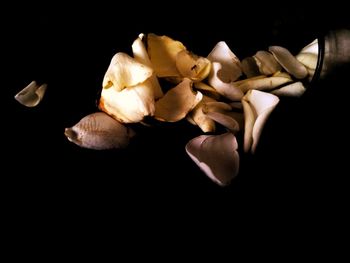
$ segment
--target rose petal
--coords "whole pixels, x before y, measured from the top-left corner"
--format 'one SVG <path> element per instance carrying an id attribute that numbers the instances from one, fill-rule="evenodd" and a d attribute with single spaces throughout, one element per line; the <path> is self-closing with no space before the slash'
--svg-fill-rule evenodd
<path id="1" fill-rule="evenodd" d="M 123 125 L 106 114 L 101 112 L 97 112 L 89 115 L 81 119 L 77 124 L 70 128 L 65 128 L 65 135 L 67 136 L 68 140 L 80 146 L 85 148 L 97 150 L 116 149 L 120 149 L 125 148 L 129 144 L 130 138 L 134 136 L 134 132 L 129 128 Z"/>
<path id="2" fill-rule="evenodd" d="M 175 87 L 171 89 L 160 99 L 156 102 L 155 107 L 155 118 L 162 121 L 175 122 L 180 120 L 184 118 L 202 99 L 203 95 L 199 92 L 194 92 L 192 89 L 192 81 L 186 78 L 182 82 Z"/>
<path id="3" fill-rule="evenodd" d="M 202 82 L 195 82 L 194 85 L 195 89 L 199 90 L 201 92 L 205 95 L 214 99 L 217 100 L 220 98 L 220 94 L 212 87 Z"/>
<path id="4" fill-rule="evenodd" d="M 226 133 L 221 135 L 203 135 L 195 138 L 188 142 L 186 146 L 186 151 L 189 156 L 210 179 L 221 186 L 226 186 L 237 176 L 239 169 L 239 155 L 237 151 L 238 145 L 235 136 L 231 133 Z"/>
<path id="5" fill-rule="evenodd" d="M 306 90 L 302 82 L 296 82 L 291 84 L 290 84 L 280 88 L 272 91 L 271 93 L 277 96 L 297 97 L 299 97 L 303 95 Z"/>
<path id="6" fill-rule="evenodd" d="M 279 71 L 281 71 L 282 68 L 280 64 L 279 64 L 271 53 L 266 51 L 258 51 L 254 56 L 254 58 L 259 69 L 259 72 L 264 75 L 271 75 Z"/>
<path id="7" fill-rule="evenodd" d="M 35 82 L 37 81 L 32 81 L 32 82 L 19 92 L 15 95 L 15 99 L 20 103 L 25 106 L 30 107 L 34 107 L 36 106 L 40 103 L 43 98 L 47 88 L 46 84 L 39 85 Z"/>
<path id="8" fill-rule="evenodd" d="M 241 65 L 243 73 L 249 78 L 254 77 L 260 75 L 259 67 L 258 66 L 255 59 L 252 57 L 246 57 L 246 58 L 242 60 Z"/>
<path id="9" fill-rule="evenodd" d="M 258 90 L 270 90 L 275 88 L 279 86 L 292 81 L 293 80 L 289 77 L 291 76 L 281 75 L 278 75 L 269 77 L 259 76 L 234 82 L 235 87 L 239 88 L 243 93 L 245 93 L 249 90 L 255 89 Z"/>
<path id="10" fill-rule="evenodd" d="M 125 53 L 120 52 L 113 57 L 105 75 L 103 81 L 103 88 L 107 89 L 113 86 L 116 90 L 120 91 L 128 87 L 134 86 L 143 82 L 152 76 L 153 70 L 149 67 L 143 64 L 138 62 Z"/>
<path id="11" fill-rule="evenodd" d="M 177 54 L 176 61 L 176 65 L 177 69 L 182 76 L 190 79 L 193 81 L 198 82 L 202 80 L 208 76 L 210 72 L 211 66 L 211 64 L 209 60 L 203 57 L 198 56 L 186 50 L 182 50 Z"/>
<path id="12" fill-rule="evenodd" d="M 205 132 L 214 132 L 215 130 L 215 125 L 214 121 L 210 118 L 203 112 L 203 108 L 207 102 L 212 102 L 215 100 L 207 96 L 203 95 L 203 98 L 197 105 L 190 113 L 188 116 L 193 120 L 194 124 L 198 125 L 204 133 Z"/>

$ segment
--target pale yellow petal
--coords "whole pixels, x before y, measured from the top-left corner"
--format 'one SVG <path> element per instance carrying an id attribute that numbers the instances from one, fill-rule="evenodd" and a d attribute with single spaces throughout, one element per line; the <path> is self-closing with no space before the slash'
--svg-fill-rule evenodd
<path id="1" fill-rule="evenodd" d="M 234 83 L 235 87 L 239 88 L 243 93 L 245 93 L 249 90 L 255 89 L 256 90 L 262 90 L 264 91 L 273 89 L 279 86 L 292 81 L 292 80 L 289 75 L 281 74 L 280 75 L 268 77 L 263 76 L 259 76 L 235 82 Z"/>
<path id="2" fill-rule="evenodd" d="M 217 90 L 210 86 L 202 82 L 195 82 L 194 85 L 195 89 L 199 90 L 201 92 L 205 95 L 214 99 L 217 100 L 220 98 L 220 94 L 217 91 Z"/>
<path id="3" fill-rule="evenodd" d="M 277 96 L 295 97 L 299 97 L 303 95 L 306 90 L 302 82 L 296 82 L 282 87 L 278 89 L 272 91 L 271 93 Z"/>
<path id="4" fill-rule="evenodd" d="M 211 62 L 206 58 L 198 56 L 186 50 L 182 50 L 177 54 L 176 61 L 176 65 L 177 69 L 181 75 L 182 77 L 186 77 L 190 79 L 195 82 L 198 82 L 204 79 L 209 75 L 211 66 Z"/>
<path id="5" fill-rule="evenodd" d="M 189 116 L 193 121 L 194 123 L 200 127 L 203 132 L 214 132 L 215 130 L 215 125 L 214 121 L 210 118 L 203 112 L 203 108 L 207 102 L 214 102 L 215 100 L 207 96 L 203 96 L 203 98 L 194 109 L 190 112 Z"/>

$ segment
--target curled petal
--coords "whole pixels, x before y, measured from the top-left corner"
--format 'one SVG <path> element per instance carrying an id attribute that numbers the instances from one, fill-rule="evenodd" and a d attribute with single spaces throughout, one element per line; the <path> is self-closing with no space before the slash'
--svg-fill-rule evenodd
<path id="1" fill-rule="evenodd" d="M 203 106 L 203 111 L 204 113 L 213 112 L 219 112 L 228 111 L 232 110 L 232 108 L 229 104 L 222 102 L 213 101 L 211 102 L 206 102 L 204 108 Z"/>
<path id="2" fill-rule="evenodd" d="M 205 132 L 214 132 L 215 130 L 215 125 L 214 121 L 210 118 L 203 112 L 203 108 L 206 104 L 207 102 L 211 102 L 215 101 L 215 100 L 207 96 L 203 95 L 203 98 L 191 112 L 190 111 L 189 117 L 193 120 L 194 124 L 198 125 L 204 133 Z"/>
<path id="3" fill-rule="evenodd" d="M 202 82 L 195 82 L 194 85 L 195 89 L 199 90 L 201 92 L 205 95 L 214 99 L 217 100 L 220 98 L 220 94 L 212 87 Z"/>
<path id="4" fill-rule="evenodd" d="M 245 123 L 244 144 L 244 151 L 248 152 L 250 149 L 253 154 L 256 149 L 258 143 L 264 126 L 269 116 L 274 109 L 277 105 L 279 101 L 278 97 L 272 94 L 271 94 L 256 90 L 251 90 L 243 97 L 242 101 L 244 112 Z"/>
<path id="5" fill-rule="evenodd" d="M 299 53 L 308 53 L 313 54 L 317 56 L 319 51 L 318 40 L 319 39 L 316 39 L 302 49 Z"/>
<path id="6" fill-rule="evenodd" d="M 140 34 L 138 38 L 133 42 L 132 47 L 133 55 L 136 61 L 137 61 L 151 68 L 153 68 L 153 66 L 150 60 L 146 49 L 144 44 L 142 40 L 143 40 L 144 35 Z M 154 92 L 155 99 L 162 98 L 163 94 L 161 87 L 156 76 L 155 72 L 154 71 L 149 79 L 151 81 Z"/>
<path id="7" fill-rule="evenodd" d="M 264 75 L 271 75 L 279 71 L 281 71 L 282 68 L 280 64 L 279 64 L 271 53 L 266 51 L 259 51 L 255 54 L 254 58 L 259 69 L 259 72 Z"/>
<path id="8" fill-rule="evenodd" d="M 255 89 L 256 90 L 270 90 L 275 88 L 279 86 L 292 81 L 292 79 L 287 75 L 277 75 L 275 76 L 267 77 L 263 76 L 259 76 L 235 82 L 234 83 L 235 87 L 239 88 L 243 93 L 245 93 L 249 90 Z"/>
<path id="9" fill-rule="evenodd" d="M 186 146 L 186 152 L 202 171 L 214 182 L 221 186 L 226 186 L 237 176 L 239 169 L 239 155 L 237 151 L 238 145 L 235 137 L 231 132 L 219 135 L 203 135 L 195 138 L 188 142 Z"/>
<path id="10" fill-rule="evenodd" d="M 193 81 L 197 82 L 202 80 L 208 76 L 210 71 L 211 65 L 210 61 L 207 59 L 203 57 L 198 56 L 186 50 L 182 50 L 177 54 L 176 61 L 176 66 L 179 72 L 183 77 L 187 77 Z"/>
<path id="11" fill-rule="evenodd" d="M 89 115 L 81 119 L 77 124 L 70 128 L 65 128 L 65 135 L 67 136 L 68 140 L 82 147 L 97 150 L 116 149 L 120 149 L 125 148 L 129 144 L 130 138 L 134 136 L 134 132 L 129 128 L 123 125 L 103 112 L 97 112 Z"/>
<path id="12" fill-rule="evenodd" d="M 243 73 L 249 78 L 254 77 L 260 75 L 260 71 L 256 61 L 253 57 L 246 57 L 246 58 L 242 60 L 241 65 Z"/>
<path id="13" fill-rule="evenodd" d="M 202 99 L 203 95 L 199 92 L 194 92 L 192 89 L 192 81 L 186 78 L 182 82 L 175 87 L 169 90 L 164 96 L 156 102 L 155 107 L 155 118 L 162 121 L 173 122 L 179 121 L 185 117 Z"/>
<path id="14" fill-rule="evenodd" d="M 25 106 L 29 107 L 33 107 L 37 106 L 40 102 L 42 100 L 47 88 L 46 84 L 39 85 L 35 82 L 37 81 L 33 81 L 29 84 L 25 88 L 15 95 L 15 99 L 20 103 Z"/>
<path id="15" fill-rule="evenodd" d="M 316 54 L 308 53 L 301 53 L 296 56 L 296 59 L 306 67 L 307 67 L 307 69 L 315 70 L 317 65 L 318 57 Z"/>
<path id="16" fill-rule="evenodd" d="M 278 96 L 297 97 L 299 97 L 303 95 L 306 90 L 302 82 L 296 82 L 282 87 L 278 89 L 272 91 L 271 93 Z"/>
<path id="17" fill-rule="evenodd" d="M 208 80 L 209 85 L 213 87 L 218 93 L 227 98 L 233 101 L 239 101 L 243 96 L 243 92 L 238 88 L 234 85 L 234 82 L 225 82 L 225 80 L 229 80 L 230 78 L 228 71 L 222 70 L 222 66 L 221 64 L 217 62 L 213 62 L 211 71 L 209 75 Z"/>
<path id="18" fill-rule="evenodd" d="M 270 45 L 269 50 L 273 55 L 275 58 L 287 72 L 294 76 L 295 78 L 300 79 L 307 77 L 308 73 L 308 72 L 305 66 L 301 63 L 285 48 L 278 46 L 271 46 Z"/>
<path id="19" fill-rule="evenodd" d="M 154 91 L 152 84 L 149 80 L 145 81 L 145 82 L 135 86 L 126 88 L 120 91 L 113 88 L 103 88 L 102 91 L 99 106 L 100 109 L 113 117 L 117 120 L 123 123 L 134 123 L 139 122 L 143 120 L 145 116 L 153 116 L 155 110 Z"/>
<path id="20" fill-rule="evenodd" d="M 138 62 L 125 53 L 120 52 L 113 57 L 105 75 L 103 81 L 103 88 L 109 88 L 113 86 L 118 92 L 128 87 L 134 86 L 143 82 L 152 76 L 153 70 L 149 67 L 143 64 Z"/>
<path id="21" fill-rule="evenodd" d="M 228 83 L 237 80 L 242 74 L 241 65 L 239 60 L 237 57 L 230 49 L 224 41 L 220 41 L 216 45 L 207 57 L 211 62 L 217 62 L 221 64 L 222 76 L 222 81 Z"/>
<path id="22" fill-rule="evenodd" d="M 178 53 L 183 50 L 186 50 L 186 47 L 180 42 L 172 39 L 166 36 L 160 36 L 153 34 L 147 34 L 147 44 L 149 57 L 152 63 L 154 69 L 158 77 L 179 77 L 180 75 L 177 69 L 176 64 L 176 58 Z"/>

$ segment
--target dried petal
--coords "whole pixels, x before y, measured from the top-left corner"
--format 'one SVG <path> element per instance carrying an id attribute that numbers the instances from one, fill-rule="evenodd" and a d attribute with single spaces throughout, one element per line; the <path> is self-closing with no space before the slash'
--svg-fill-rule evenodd
<path id="1" fill-rule="evenodd" d="M 217 100 L 220 98 L 220 94 L 212 87 L 202 82 L 195 82 L 194 85 L 195 89 L 199 90 L 201 92 L 205 95 L 214 99 Z"/>
<path id="2" fill-rule="evenodd" d="M 285 75 L 279 74 L 281 75 L 270 76 L 272 77 L 259 76 L 234 82 L 235 87 L 239 88 L 243 93 L 245 93 L 249 90 L 253 89 L 260 90 L 270 90 L 284 84 L 292 81 L 292 80 L 289 75 Z"/>
<path id="3" fill-rule="evenodd" d="M 316 54 L 308 53 L 299 53 L 296 57 L 296 59 L 306 67 L 307 67 L 307 69 L 315 70 L 317 65 L 318 57 Z"/>
<path id="4" fill-rule="evenodd" d="M 144 44 L 142 40 L 144 36 L 143 34 L 140 34 L 138 38 L 133 42 L 132 47 L 133 55 L 136 61 L 137 61 L 151 68 L 153 68 L 153 66 L 150 60 L 146 49 Z M 155 99 L 162 98 L 163 94 L 161 87 L 156 76 L 155 72 L 154 71 L 149 79 L 151 81 L 154 92 Z"/>
<path id="5" fill-rule="evenodd" d="M 172 39 L 166 36 L 160 36 L 153 34 L 148 34 L 147 37 L 148 51 L 149 57 L 152 63 L 154 69 L 158 77 L 179 77 L 180 75 L 176 67 L 176 58 L 178 53 L 183 50 L 186 50 L 186 47 L 180 42 Z"/>
<path id="6" fill-rule="evenodd" d="M 114 87 L 109 89 L 103 88 L 102 91 L 99 106 L 100 109 L 113 117 L 117 120 L 123 123 L 134 123 L 139 122 L 143 120 L 145 116 L 153 116 L 155 109 L 154 92 L 153 94 L 154 89 L 151 82 L 148 80 L 136 86 L 126 88 L 120 91 L 116 90 Z"/>
<path id="7" fill-rule="evenodd" d="M 214 132 L 215 130 L 215 125 L 214 121 L 210 118 L 203 112 L 203 108 L 206 104 L 207 102 L 211 102 L 215 101 L 215 100 L 211 98 L 204 95 L 203 94 L 203 98 L 197 105 L 190 113 L 188 117 L 192 119 L 194 123 L 195 124 L 199 126 L 203 132 Z"/>
<path id="8" fill-rule="evenodd" d="M 234 82 L 226 82 L 223 80 L 229 80 L 230 76 L 228 71 L 222 70 L 223 65 L 217 62 L 213 62 L 212 64 L 212 68 L 208 78 L 208 82 L 218 93 L 227 98 L 233 101 L 240 101 L 243 96 L 243 92 L 238 88 L 234 85 Z"/>
<path id="9" fill-rule="evenodd" d="M 124 53 L 120 52 L 113 57 L 105 75 L 103 81 L 103 88 L 107 89 L 113 86 L 115 90 L 120 91 L 128 87 L 134 86 L 143 82 L 152 76 L 153 70 L 149 67 L 143 64 L 138 62 L 134 59 Z"/>
<path id="10" fill-rule="evenodd" d="M 290 84 L 280 88 L 272 91 L 271 93 L 278 96 L 297 97 L 299 97 L 303 95 L 306 90 L 302 82 L 296 82 L 291 84 Z"/>
<path id="11" fill-rule="evenodd" d="M 246 58 L 242 60 L 241 65 L 243 73 L 249 78 L 254 77 L 260 75 L 259 67 L 258 66 L 256 60 L 252 57 L 246 57 Z"/>
<path id="12" fill-rule="evenodd" d="M 299 53 L 299 54 L 302 53 L 308 53 L 313 54 L 317 56 L 319 51 L 318 40 L 319 39 L 316 39 L 302 49 Z"/>
<path id="13" fill-rule="evenodd" d="M 264 126 L 269 116 L 273 110 L 277 105 L 280 99 L 275 95 L 256 90 L 251 90 L 243 97 L 242 102 L 244 110 L 245 125 L 244 142 L 244 151 L 248 152 L 250 149 L 253 154 L 256 149 L 258 143 Z"/>
<path id="14" fill-rule="evenodd" d="M 129 128 L 123 125 L 106 114 L 102 112 L 98 112 L 89 115 L 81 119 L 77 124 L 70 128 L 65 128 L 65 135 L 67 136 L 68 140 L 82 147 L 97 150 L 116 149 L 120 149 L 125 148 L 129 144 L 130 138 L 134 136 L 134 132 Z"/>
<path id="15" fill-rule="evenodd" d="M 186 151 L 189 156 L 210 179 L 221 186 L 226 186 L 237 176 L 239 169 L 239 155 L 237 151 L 238 145 L 235 137 L 231 132 L 219 135 L 203 135 L 195 138 L 188 142 L 186 146 Z"/>
<path id="16" fill-rule="evenodd" d="M 186 50 L 182 50 L 177 54 L 176 61 L 176 66 L 180 74 L 184 77 L 186 77 L 190 79 L 195 82 L 198 82 L 202 80 L 208 76 L 210 71 L 211 65 L 210 61 L 207 59 L 203 57 L 198 56 Z"/>
<path id="17" fill-rule="evenodd" d="M 271 75 L 279 71 L 281 71 L 282 68 L 280 64 L 279 64 L 271 53 L 266 51 L 259 51 L 255 54 L 254 58 L 259 69 L 259 72 L 264 75 Z"/>
<path id="18" fill-rule="evenodd" d="M 287 72 L 294 76 L 295 78 L 300 79 L 306 78 L 308 74 L 307 70 L 304 65 L 297 60 L 287 49 L 279 46 L 271 46 L 270 45 L 269 50 L 273 55 L 275 58 Z"/>
<path id="19" fill-rule="evenodd" d="M 211 62 L 217 62 L 221 64 L 222 77 L 221 80 L 226 83 L 228 83 L 237 80 L 242 74 L 242 72 L 240 62 L 236 55 L 233 53 L 224 41 L 220 41 L 216 45 L 207 57 Z"/>
<path id="20" fill-rule="evenodd" d="M 20 103 L 25 106 L 30 107 L 34 107 L 38 105 L 43 98 L 44 95 L 47 88 L 46 84 L 39 85 L 35 82 L 37 81 L 33 81 L 29 84 L 25 88 L 15 95 L 15 99 Z"/>
<path id="21" fill-rule="evenodd" d="M 156 102 L 155 107 L 155 118 L 162 121 L 175 122 L 180 120 L 184 118 L 202 99 L 203 95 L 199 92 L 194 92 L 192 89 L 192 81 L 186 78 L 182 82 L 175 87 L 171 89 L 160 99 Z"/>

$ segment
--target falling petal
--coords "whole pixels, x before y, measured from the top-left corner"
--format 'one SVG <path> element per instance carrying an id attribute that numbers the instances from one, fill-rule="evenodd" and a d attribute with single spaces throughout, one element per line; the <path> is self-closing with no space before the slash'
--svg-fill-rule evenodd
<path id="1" fill-rule="evenodd" d="M 215 100 L 207 96 L 203 95 L 203 98 L 197 105 L 190 113 L 188 117 L 192 119 L 194 123 L 195 124 L 199 126 L 203 132 L 214 132 L 215 130 L 215 125 L 214 121 L 210 118 L 203 112 L 203 108 L 207 102 L 211 102 L 215 101 Z"/>
<path id="2" fill-rule="evenodd" d="M 103 81 L 103 88 L 107 89 L 113 86 L 116 90 L 120 91 L 128 87 L 134 86 L 143 82 L 152 76 L 153 70 L 149 67 L 143 64 L 138 62 L 126 54 L 120 52 L 113 57 L 105 75 Z"/>
<path id="3" fill-rule="evenodd" d="M 246 57 L 246 58 L 242 60 L 241 65 L 243 73 L 249 78 L 254 77 L 260 75 L 259 67 L 258 66 L 255 59 L 252 57 Z"/>
<path id="4" fill-rule="evenodd" d="M 209 75 L 211 66 L 211 62 L 207 59 L 203 57 L 198 56 L 186 50 L 182 50 L 177 54 L 176 61 L 176 65 L 177 69 L 182 76 L 190 79 L 195 82 L 199 82 L 205 78 Z"/>
<path id="5" fill-rule="evenodd" d="M 143 40 L 144 35 L 140 33 L 140 36 L 133 42 L 132 47 L 133 55 L 136 61 L 137 61 L 151 68 L 153 68 L 153 66 L 150 60 L 146 49 L 144 44 L 142 40 Z M 154 92 L 155 99 L 160 99 L 163 95 L 163 93 L 161 87 L 157 78 L 155 72 L 153 72 L 152 75 L 149 80 L 151 81 Z"/>
<path id="6" fill-rule="evenodd" d="M 171 89 L 160 99 L 156 102 L 155 107 L 155 113 L 154 115 L 156 119 L 163 121 L 171 122 L 175 122 L 185 118 L 188 113 L 202 100 L 203 95 L 199 92 L 194 92 L 192 89 L 192 81 L 186 78 L 182 82 L 175 87 Z"/>
<path id="7" fill-rule="evenodd" d="M 147 37 L 148 51 L 149 57 L 152 63 L 154 69 L 158 77 L 179 77 L 180 75 L 176 67 L 176 58 L 178 53 L 183 50 L 186 50 L 186 48 L 181 42 L 173 40 L 169 37 L 165 36 L 160 36 L 153 34 L 148 34 Z"/>
<path id="8" fill-rule="evenodd" d="M 99 106 L 100 109 L 113 117 L 117 120 L 123 123 L 134 123 L 139 122 L 143 120 L 145 116 L 153 116 L 155 110 L 154 91 L 152 84 L 149 80 L 145 81 L 145 82 L 132 87 L 129 87 L 119 91 L 114 88 L 103 88 L 102 91 Z"/>
<path id="9" fill-rule="evenodd" d="M 213 87 L 218 93 L 227 98 L 233 101 L 240 101 L 243 96 L 243 92 L 238 88 L 234 85 L 234 82 L 230 82 L 228 83 L 224 81 L 230 79 L 230 78 L 228 71 L 224 71 L 222 70 L 222 66 L 221 64 L 217 62 L 213 62 L 211 71 L 208 77 L 208 81 L 209 85 Z"/>
<path id="10" fill-rule="evenodd" d="M 254 58 L 259 69 L 259 72 L 264 75 L 271 75 L 279 71 L 281 71 L 282 68 L 280 64 L 279 64 L 271 53 L 266 51 L 259 51 L 255 54 Z"/>
<path id="11" fill-rule="evenodd" d="M 277 96 L 295 97 L 299 97 L 303 95 L 306 90 L 302 82 L 296 82 L 282 87 L 278 89 L 272 91 L 271 93 Z"/>
<path id="12" fill-rule="evenodd" d="M 278 46 L 271 46 L 270 45 L 269 50 L 282 67 L 289 73 L 298 79 L 304 79 L 308 74 L 306 67 L 301 63 L 285 48 Z"/>
<path id="13" fill-rule="evenodd" d="M 25 88 L 15 95 L 15 99 L 20 103 L 25 106 L 30 107 L 34 107 L 38 105 L 41 101 L 42 100 L 47 88 L 46 84 L 39 85 L 35 82 L 37 81 L 33 81 L 29 84 Z"/>
<path id="14" fill-rule="evenodd" d="M 237 57 L 230 49 L 224 41 L 220 41 L 216 45 L 207 57 L 211 62 L 217 62 L 221 64 L 222 78 L 220 79 L 224 82 L 228 83 L 236 80 L 242 75 L 241 64 L 238 58 Z"/>
<path id="15" fill-rule="evenodd" d="M 234 83 L 235 87 L 239 88 L 243 93 L 245 93 L 249 90 L 255 89 L 256 90 L 270 90 L 275 88 L 279 86 L 292 81 L 292 80 L 289 75 L 285 75 L 279 74 L 281 75 L 271 76 L 272 77 L 259 76 L 235 82 Z"/>
<path id="16" fill-rule="evenodd" d="M 99 150 L 116 149 L 120 149 L 125 148 L 129 144 L 130 138 L 134 136 L 134 132 L 129 128 L 123 125 L 103 112 L 97 112 L 89 115 L 81 119 L 77 124 L 70 128 L 65 128 L 65 135 L 67 136 L 68 140 L 82 147 L 90 149 Z"/>
<path id="17" fill-rule="evenodd" d="M 186 152 L 202 171 L 214 182 L 221 186 L 226 186 L 237 176 L 239 169 L 239 155 L 237 151 L 238 145 L 235 137 L 231 132 L 219 135 L 202 135 L 193 139 L 186 144 Z"/>
<path id="18" fill-rule="evenodd" d="M 245 125 L 244 142 L 244 151 L 248 152 L 250 149 L 253 154 L 255 151 L 261 135 L 261 133 L 266 122 L 271 113 L 277 105 L 280 99 L 275 95 L 256 90 L 251 90 L 243 97 L 242 102 L 244 110 Z"/>

